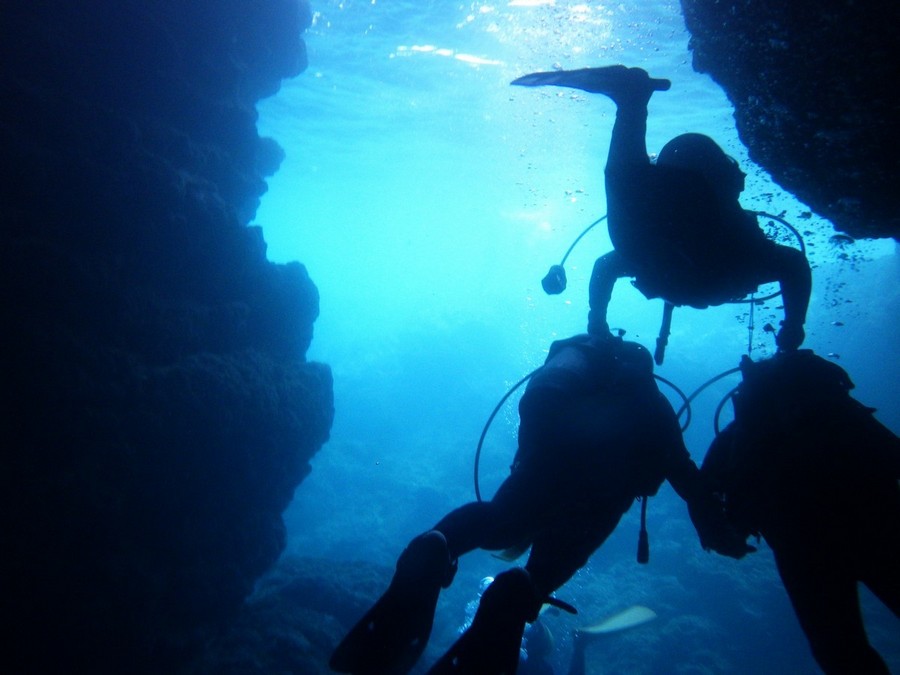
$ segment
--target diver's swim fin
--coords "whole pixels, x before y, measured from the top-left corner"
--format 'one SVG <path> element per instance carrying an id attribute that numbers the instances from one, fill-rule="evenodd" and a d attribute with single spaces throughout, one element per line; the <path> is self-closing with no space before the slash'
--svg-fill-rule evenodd
<path id="1" fill-rule="evenodd" d="M 470 627 L 430 669 L 427 675 L 511 675 L 516 672 L 522 639 L 526 622 L 536 618 L 539 604 L 529 573 L 521 568 L 514 568 L 500 574 L 483 594 L 476 614 Z"/>
<path id="2" fill-rule="evenodd" d="M 456 572 L 456 561 L 450 561 L 446 540 L 440 532 L 431 531 L 414 539 L 400 556 L 394 576 L 388 589 L 375 604 L 357 623 L 336 648 L 329 662 L 330 669 L 338 672 L 362 675 L 402 675 L 413 667 L 425 648 L 432 628 L 435 609 L 441 588 L 448 587 Z"/>
<path id="3" fill-rule="evenodd" d="M 641 87 L 653 91 L 665 91 L 671 88 L 671 80 L 665 79 L 649 78 L 643 70 L 627 68 L 621 65 L 612 66 L 542 72 L 537 72 L 522 76 L 512 81 L 512 85 L 535 87 L 550 85 L 574 88 L 592 93 L 599 93 L 613 96 L 627 87 Z"/>

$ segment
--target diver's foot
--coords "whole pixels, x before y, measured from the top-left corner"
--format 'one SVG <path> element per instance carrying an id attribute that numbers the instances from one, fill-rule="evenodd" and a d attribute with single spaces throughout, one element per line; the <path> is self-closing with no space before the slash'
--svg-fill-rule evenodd
<path id="1" fill-rule="evenodd" d="M 514 80 L 511 84 L 525 86 L 533 86 L 550 85 L 572 87 L 591 93 L 597 93 L 606 95 L 619 105 L 646 105 L 654 91 L 664 91 L 670 89 L 671 83 L 668 79 L 649 78 L 648 72 L 640 68 L 629 68 L 623 65 L 610 66 L 563 71 L 554 71 L 543 73 L 533 73 Z"/>
<path id="2" fill-rule="evenodd" d="M 631 105 L 646 106 L 654 91 L 670 89 L 670 81 L 650 78 L 646 70 L 639 68 L 630 68 L 620 65 L 586 69 L 583 77 L 585 81 L 585 90 L 594 93 L 598 93 L 608 96 L 619 106 Z"/>
<path id="3" fill-rule="evenodd" d="M 414 539 L 403 552 L 398 560 L 395 574 L 388 589 L 369 611 L 362 617 L 335 650 L 329 664 L 332 670 L 345 673 L 364 674 L 391 673 L 398 674 L 408 672 L 415 664 L 425 647 L 431 632 L 437 600 L 441 589 L 450 586 L 456 571 L 456 560 L 451 560 L 446 540 L 439 531 L 430 531 Z"/>

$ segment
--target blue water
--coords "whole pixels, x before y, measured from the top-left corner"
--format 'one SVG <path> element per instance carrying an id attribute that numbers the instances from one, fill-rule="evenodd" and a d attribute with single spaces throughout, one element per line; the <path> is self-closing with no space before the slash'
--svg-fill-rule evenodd
<path id="1" fill-rule="evenodd" d="M 414 0 L 314 1 L 315 23 L 307 34 L 309 69 L 260 106 L 260 133 L 274 137 L 288 153 L 257 213 L 273 260 L 305 263 L 322 296 L 310 358 L 331 364 L 335 378 L 336 418 L 332 434 L 287 513 L 290 552 L 344 559 L 366 559 L 390 567 L 407 541 L 452 508 L 473 498 L 472 467 L 475 446 L 489 412 L 511 384 L 541 363 L 552 340 L 586 330 L 587 281 L 594 258 L 611 247 L 602 225 L 586 236 L 567 261 L 568 292 L 546 297 L 538 282 L 586 225 L 605 213 L 602 173 L 614 111 L 611 101 L 568 90 L 511 88 L 508 81 L 530 71 L 626 62 L 672 80 L 672 89 L 651 100 L 648 146 L 652 153 L 678 132 L 697 131 L 713 136 L 750 173 L 743 206 L 786 216 L 805 235 L 815 279 L 805 345 L 837 360 L 857 383 L 856 398 L 879 409 L 879 420 L 898 431 L 899 262 L 893 242 L 832 243 L 832 224 L 813 215 L 749 162 L 736 134 L 728 99 L 708 77 L 694 72 L 677 2 L 451 2 Z M 560 592 L 582 615 L 547 617 L 562 664 L 570 630 L 639 602 L 658 612 L 652 624 L 611 638 L 589 653 L 592 672 L 669 673 L 816 673 L 766 547 L 741 563 L 706 554 L 699 548 L 683 505 L 666 485 L 650 504 L 651 562 L 646 568 L 633 562 L 638 527 L 635 508 L 583 571 Z M 676 310 L 663 375 L 688 392 L 737 362 L 751 344 L 755 359 L 773 353 L 774 343 L 759 327 L 782 318 L 777 299 L 756 310 L 751 336 L 747 305 Z M 441 602 L 432 643 L 436 651 L 450 643 L 482 576 L 500 572 L 505 564 L 477 551 L 463 560 L 457 581 Z M 610 324 L 652 348 L 663 308 L 619 281 L 610 310 Z M 486 441 L 481 469 L 481 491 L 489 496 L 505 475 L 515 446 L 515 396 L 494 422 Z M 712 410 L 736 381 L 726 379 L 699 398 L 685 441 L 699 464 L 713 435 Z M 866 596 L 863 603 L 874 643 L 900 671 L 900 624 Z"/>

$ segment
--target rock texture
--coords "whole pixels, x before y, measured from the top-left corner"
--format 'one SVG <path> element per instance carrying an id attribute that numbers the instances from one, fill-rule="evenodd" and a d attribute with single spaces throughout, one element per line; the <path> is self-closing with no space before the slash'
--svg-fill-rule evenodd
<path id="1" fill-rule="evenodd" d="M 302 33 L 310 21 L 309 8 L 297 0 L 9 0 L 0 10 L 0 134 L 4 169 L 0 192 L 4 328 L 3 365 L 4 401 L 2 491 L 3 664 L 11 672 L 175 672 L 212 633 L 235 616 L 258 577 L 272 565 L 284 548 L 283 511 L 329 433 L 333 412 L 330 369 L 305 360 L 319 297 L 302 264 L 269 264 L 261 231 L 247 226 L 282 155 L 276 144 L 257 134 L 255 103 L 306 67 Z"/>
<path id="2" fill-rule="evenodd" d="M 282 558 L 269 574 L 264 576 L 246 603 L 244 610 L 228 631 L 216 638 L 185 675 L 269 675 L 273 673 L 291 673 L 306 675 L 327 675 L 332 672 L 327 665 L 334 647 L 389 584 L 393 571 L 365 563 L 292 556 Z"/>
<path id="3" fill-rule="evenodd" d="M 309 459 L 328 438 L 333 412 L 330 370 L 305 359 L 318 309 L 317 290 L 301 264 L 269 264 L 262 232 L 248 225 L 282 154 L 275 142 L 257 136 L 255 103 L 306 66 L 301 34 L 311 18 L 304 0 L 9 0 L 0 7 L 0 135 L 4 168 L 0 189 L 4 401 L 2 491 L 3 664 L 9 672 L 174 673 L 188 667 L 270 673 L 278 662 L 320 667 L 330 646 L 362 604 L 354 599 L 314 593 L 331 571 L 314 564 L 299 580 L 267 585 L 238 615 L 256 580 L 270 568 L 285 546 L 281 513 L 309 470 Z M 788 189 L 854 236 L 898 236 L 897 137 L 890 127 L 898 112 L 894 91 L 896 3 L 682 0 L 698 69 L 713 74 L 736 105 L 739 129 L 753 157 Z M 250 630 L 246 639 L 213 640 L 225 628 Z M 302 599 L 303 616 L 276 608 L 291 597 Z M 323 611 L 346 607 L 346 617 Z"/>
<path id="4" fill-rule="evenodd" d="M 900 169 L 900 136 L 894 127 L 900 114 L 900 96 L 897 84 L 900 44 L 896 34 L 900 19 L 900 3 L 885 1 L 860 2 L 852 0 L 681 0 L 696 71 L 708 73 L 723 87 L 734 106 L 738 131 L 750 154 L 782 186 L 832 222 L 836 229 L 857 237 L 900 237 L 900 191 L 895 189 Z"/>

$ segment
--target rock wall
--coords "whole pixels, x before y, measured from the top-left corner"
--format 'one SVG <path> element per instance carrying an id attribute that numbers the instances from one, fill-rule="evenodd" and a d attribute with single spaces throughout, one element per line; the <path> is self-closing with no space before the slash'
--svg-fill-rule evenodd
<path id="1" fill-rule="evenodd" d="M 752 159 L 767 170 L 777 183 L 834 223 L 835 228 L 856 237 L 900 237 L 900 192 L 895 188 L 900 169 L 900 136 L 894 128 L 900 112 L 900 97 L 896 84 L 900 47 L 896 34 L 900 19 L 900 4 L 884 0 L 861 2 L 844 0 L 681 0 L 696 71 L 707 73 L 723 87 L 734 106 L 738 132 Z"/>
<path id="2" fill-rule="evenodd" d="M 308 461 L 328 438 L 333 414 L 331 371 L 305 359 L 319 305 L 317 290 L 301 264 L 277 265 L 267 262 L 262 232 L 247 225 L 283 155 L 275 142 L 257 136 L 255 103 L 307 66 L 301 34 L 310 22 L 309 7 L 297 0 L 9 0 L 0 11 L 0 131 L 4 168 L 0 191 L 4 312 L 3 539 L 3 617 L 7 626 L 2 659 L 9 672 L 174 672 L 212 634 L 235 615 L 257 578 L 274 563 L 285 545 L 281 514 L 310 468 Z"/>

